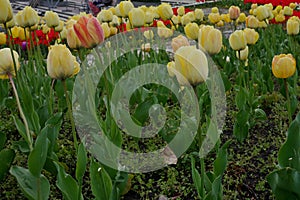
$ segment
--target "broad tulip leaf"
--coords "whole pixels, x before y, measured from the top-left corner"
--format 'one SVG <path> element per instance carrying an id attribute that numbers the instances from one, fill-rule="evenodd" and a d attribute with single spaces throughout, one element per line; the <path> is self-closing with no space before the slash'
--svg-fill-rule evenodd
<path id="1" fill-rule="evenodd" d="M 191 163 L 192 173 L 192 177 L 195 187 L 200 198 L 201 198 L 203 194 L 201 194 L 201 177 L 198 171 L 195 166 L 195 160 L 192 156 L 191 158 Z"/>
<path id="2" fill-rule="evenodd" d="M 18 131 L 23 138 L 24 138 L 27 143 L 28 143 L 28 139 L 26 134 L 26 130 L 24 125 L 21 120 L 17 117 L 14 117 L 13 115 L 14 122 Z"/>
<path id="3" fill-rule="evenodd" d="M 33 149 L 29 155 L 28 160 L 28 164 L 29 170 L 34 176 L 39 177 L 40 175 L 46 160 L 47 156 L 48 146 L 49 142 L 47 139 L 47 132 L 48 126 L 46 126 L 41 132 L 38 136 L 37 138 Z"/>
<path id="4" fill-rule="evenodd" d="M 241 142 L 247 137 L 249 130 L 250 126 L 248 121 L 249 119 L 249 111 L 248 113 L 245 109 L 239 111 L 236 117 L 236 121 L 234 125 L 233 132 L 237 139 Z"/>
<path id="5" fill-rule="evenodd" d="M 239 87 L 235 100 L 235 102 L 239 110 L 241 110 L 245 107 L 247 102 L 248 96 L 249 95 L 246 89 L 242 87 Z"/>
<path id="6" fill-rule="evenodd" d="M 287 139 L 286 141 L 280 149 L 278 155 L 278 159 L 280 167 L 284 168 L 285 167 L 290 167 L 295 169 L 299 171 L 300 173 L 300 112 L 299 112 L 295 119 L 291 124 L 287 132 Z"/>
<path id="7" fill-rule="evenodd" d="M 91 163 L 90 167 L 90 171 L 91 185 L 92 191 L 97 200 L 99 200 L 110 199 L 110 195 L 111 197 L 113 187 L 111 178 L 110 177 L 103 167 L 98 163 L 92 160 Z"/>
<path id="8" fill-rule="evenodd" d="M 0 151 L 0 158 L 1 162 L 0 169 L 0 181 L 4 179 L 6 175 L 9 170 L 12 163 L 15 157 L 15 152 L 13 150 L 9 149 L 2 149 L 4 150 Z"/>
<path id="9" fill-rule="evenodd" d="M 40 200 L 47 200 L 49 196 L 50 192 L 50 186 L 49 182 L 46 177 L 45 178 L 42 174 L 40 177 L 36 177 L 31 174 L 29 170 L 18 166 L 15 166 L 11 167 L 10 172 L 13 176 L 15 176 L 23 192 L 28 199 L 33 200 L 39 199 Z"/>
<path id="10" fill-rule="evenodd" d="M 87 154 L 84 146 L 81 142 L 78 148 L 77 156 L 76 171 L 76 179 L 79 180 L 77 181 L 82 180 L 82 179 L 86 170 L 87 160 Z"/>
<path id="11" fill-rule="evenodd" d="M 5 134 L 1 132 L 0 133 L 0 150 L 3 149 L 7 139 L 6 134 Z"/>
<path id="12" fill-rule="evenodd" d="M 226 168 L 227 164 L 227 149 L 230 144 L 231 141 L 229 139 L 219 150 L 216 159 L 213 164 L 214 164 L 214 169 L 213 169 L 215 177 L 222 176 Z"/>
<path id="13" fill-rule="evenodd" d="M 295 200 L 300 200 L 300 189 L 299 191 L 300 185 L 300 173 L 294 169 L 288 167 L 273 172 L 267 176 L 267 180 L 272 189 L 273 193 L 274 193 L 277 200 L 290 200 L 288 199 Z"/>

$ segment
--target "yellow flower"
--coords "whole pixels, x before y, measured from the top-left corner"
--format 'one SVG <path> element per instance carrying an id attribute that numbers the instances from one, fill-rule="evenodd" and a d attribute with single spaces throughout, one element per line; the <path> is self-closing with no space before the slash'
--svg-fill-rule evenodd
<path id="1" fill-rule="evenodd" d="M 54 79 L 58 79 L 63 80 L 67 78 L 71 77 L 77 74 L 80 70 L 80 66 L 78 62 L 76 60 L 75 56 L 73 56 L 68 48 L 64 45 L 53 45 L 52 47 L 51 45 L 47 58 L 47 71 L 50 77 Z"/>
<path id="2" fill-rule="evenodd" d="M 277 22 L 281 22 L 285 21 L 285 16 L 281 13 L 279 14 L 275 17 L 275 21 Z"/>
<path id="3" fill-rule="evenodd" d="M 198 49 L 194 46 L 181 46 L 176 52 L 174 56 L 175 62 L 175 69 L 179 74 L 175 73 L 178 80 L 181 85 L 185 85 L 187 84 L 186 80 L 190 83 L 190 84 L 195 86 L 196 85 L 202 82 L 206 81 L 206 80 L 208 76 L 208 63 L 207 59 L 205 55 L 202 51 Z M 181 79 L 183 78 L 181 77 L 185 77 L 186 79 L 187 80 Z"/>
<path id="4" fill-rule="evenodd" d="M 282 9 L 282 6 L 280 5 L 278 5 L 275 9 L 275 10 L 278 14 Z"/>
<path id="5" fill-rule="evenodd" d="M 6 28 L 11 28 L 15 26 L 15 20 L 13 17 L 11 20 L 7 22 L 6 26 L 8 27 Z"/>
<path id="6" fill-rule="evenodd" d="M 213 24 L 214 24 L 218 23 L 221 19 L 221 17 L 219 13 L 210 13 L 208 16 L 209 21 Z"/>
<path id="7" fill-rule="evenodd" d="M 180 20 L 182 25 L 184 26 L 191 22 L 191 21 L 188 15 L 183 15 L 185 16 L 182 16 Z"/>
<path id="8" fill-rule="evenodd" d="M 219 27 L 220 27 L 224 26 L 224 22 L 221 20 L 215 25 Z"/>
<path id="9" fill-rule="evenodd" d="M 63 29 L 60 33 L 60 37 L 63 41 L 63 39 L 67 39 L 67 30 L 64 26 Z"/>
<path id="10" fill-rule="evenodd" d="M 42 28 L 42 30 L 43 34 L 48 34 L 50 32 L 50 28 L 45 24 L 43 24 L 41 28 Z"/>
<path id="11" fill-rule="evenodd" d="M 5 45 L 7 41 L 6 36 L 6 34 L 2 32 L 0 32 L 0 45 Z"/>
<path id="12" fill-rule="evenodd" d="M 254 4 L 252 4 L 251 7 L 252 10 L 256 9 L 258 6 L 258 4 L 256 3 Z"/>
<path id="13" fill-rule="evenodd" d="M 258 41 L 259 37 L 258 31 L 257 33 L 254 29 L 248 28 L 247 28 L 243 30 L 245 34 L 247 42 L 247 44 L 252 45 L 256 43 Z"/>
<path id="14" fill-rule="evenodd" d="M 173 16 L 172 18 L 171 18 L 174 24 L 176 25 L 180 23 L 180 18 L 182 17 L 174 15 Z"/>
<path id="15" fill-rule="evenodd" d="M 229 14 L 221 14 L 221 20 L 222 20 L 227 23 L 229 23 L 233 20 L 231 20 Z"/>
<path id="16" fill-rule="evenodd" d="M 229 38 L 229 42 L 232 49 L 238 51 L 246 48 L 247 42 L 246 37 L 244 31 L 240 30 L 237 30 L 231 34 Z"/>
<path id="17" fill-rule="evenodd" d="M 13 11 L 10 3 L 9 0 L 0 0 L 0 24 L 5 23 L 11 20 L 12 18 L 13 20 Z"/>
<path id="18" fill-rule="evenodd" d="M 281 54 L 273 57 L 272 64 L 272 71 L 275 77 L 278 78 L 286 78 L 290 77 L 295 73 L 296 69 L 296 61 L 294 57 L 290 54 Z"/>
<path id="19" fill-rule="evenodd" d="M 195 23 L 190 23 L 188 24 L 184 27 L 184 29 L 185 33 L 188 38 L 194 40 L 196 40 L 198 38 L 199 28 L 197 24 Z"/>
<path id="20" fill-rule="evenodd" d="M 297 35 L 299 32 L 299 25 L 300 25 L 298 21 L 290 18 L 287 22 L 287 31 L 288 35 Z"/>
<path id="21" fill-rule="evenodd" d="M 129 19 L 132 26 L 135 27 L 142 27 L 145 23 L 145 14 L 143 10 L 139 8 L 135 8 L 131 9 L 128 15 L 129 15 Z"/>
<path id="22" fill-rule="evenodd" d="M 190 19 L 190 22 L 192 22 L 196 20 L 195 16 L 193 12 L 189 12 L 185 15 Z"/>
<path id="23" fill-rule="evenodd" d="M 157 24 L 158 29 L 157 30 L 158 36 L 162 38 L 168 38 L 172 36 L 173 34 L 173 30 L 170 29 L 165 26 L 162 21 L 158 21 Z"/>
<path id="24" fill-rule="evenodd" d="M 297 5 L 295 3 L 291 3 L 290 2 L 289 7 L 294 10 L 295 9 Z"/>
<path id="25" fill-rule="evenodd" d="M 194 13 L 196 20 L 203 21 L 204 13 L 202 9 L 200 9 L 196 8 L 194 12 Z"/>
<path id="26" fill-rule="evenodd" d="M 111 34 L 111 30 L 109 26 L 108 27 L 108 23 L 102 23 L 101 26 L 104 32 L 105 39 L 106 38 L 108 38 Z"/>
<path id="27" fill-rule="evenodd" d="M 184 6 L 180 6 L 177 10 L 177 12 L 179 16 L 183 16 L 185 13 L 185 7 Z"/>
<path id="28" fill-rule="evenodd" d="M 157 7 L 151 6 L 149 7 L 149 11 L 153 12 L 154 18 L 155 19 L 159 19 L 160 17 L 160 15 L 159 15 Z"/>
<path id="29" fill-rule="evenodd" d="M 222 47 L 222 35 L 221 31 L 211 26 L 202 26 L 199 31 L 198 38 L 198 43 L 201 48 L 206 51 L 211 55 L 219 53 Z"/>
<path id="30" fill-rule="evenodd" d="M 288 6 L 284 6 L 283 13 L 284 11 L 284 15 L 288 16 L 292 16 L 293 14 L 293 9 Z"/>
<path id="31" fill-rule="evenodd" d="M 138 7 L 139 8 L 145 12 L 147 12 L 148 9 L 147 6 L 143 5 Z"/>
<path id="32" fill-rule="evenodd" d="M 98 13 L 97 18 L 98 19 L 100 23 L 105 22 L 109 22 L 113 20 L 113 12 L 112 14 L 111 10 L 102 10 Z"/>
<path id="33" fill-rule="evenodd" d="M 131 1 L 121 1 L 119 5 L 120 13 L 122 16 L 123 17 L 128 17 L 129 11 L 134 8 L 134 6 Z"/>
<path id="34" fill-rule="evenodd" d="M 113 15 L 116 15 L 116 8 L 114 7 L 109 7 L 111 8 L 107 9 L 111 11 Z"/>
<path id="35" fill-rule="evenodd" d="M 238 19 L 238 18 L 240 14 L 240 8 L 237 6 L 230 6 L 229 11 L 229 13 L 230 19 L 234 20 Z"/>
<path id="36" fill-rule="evenodd" d="M 33 26 L 37 24 L 39 20 L 39 17 L 37 13 L 32 7 L 28 6 L 26 6 L 23 10 L 18 12 L 15 17 L 16 21 L 17 22 L 19 26 L 24 27 L 29 27 Z"/>
<path id="37" fill-rule="evenodd" d="M 185 36 L 181 35 L 178 36 L 172 39 L 171 45 L 174 53 L 175 52 L 178 50 L 176 49 L 178 49 L 182 46 L 190 46 L 190 44 L 188 40 Z"/>
<path id="38" fill-rule="evenodd" d="M 264 21 L 259 21 L 258 26 L 260 28 L 266 28 L 267 27 L 267 23 Z"/>
<path id="39" fill-rule="evenodd" d="M 217 7 L 213 7 L 212 9 L 211 7 L 211 13 L 219 13 L 219 11 Z"/>
<path id="40" fill-rule="evenodd" d="M 154 36 L 154 34 L 152 30 L 149 30 L 145 31 L 143 35 L 144 35 L 145 38 L 149 40 L 153 38 Z"/>
<path id="41" fill-rule="evenodd" d="M 147 24 L 151 24 L 153 21 L 154 17 L 154 13 L 151 11 L 146 11 L 145 14 L 145 23 Z"/>
<path id="42" fill-rule="evenodd" d="M 249 15 L 248 17 L 247 15 L 246 22 L 246 27 L 253 28 L 258 28 L 259 24 L 259 23 L 258 19 L 254 16 L 253 15 Z"/>
<path id="43" fill-rule="evenodd" d="M 120 9 L 120 4 L 118 4 L 115 8 L 115 15 L 119 17 L 123 17 L 122 16 Z"/>
<path id="44" fill-rule="evenodd" d="M 263 5 L 259 6 L 255 9 L 254 14 L 259 21 L 262 21 L 268 18 L 270 15 L 269 9 L 265 6 L 261 6 Z"/>
<path id="45" fill-rule="evenodd" d="M 44 18 L 48 27 L 53 28 L 59 25 L 59 18 L 58 14 L 52 11 L 46 11 Z"/>
<path id="46" fill-rule="evenodd" d="M 247 60 L 249 52 L 248 47 L 247 45 L 246 48 L 240 51 L 241 52 L 236 51 L 236 57 L 239 59 L 244 61 Z"/>
<path id="47" fill-rule="evenodd" d="M 167 3 L 162 3 L 157 7 L 157 11 L 159 15 L 163 20 L 167 20 L 172 18 L 173 14 L 173 11 L 171 5 Z"/>
<path id="48" fill-rule="evenodd" d="M 110 27 L 110 35 L 114 35 L 118 33 L 118 29 L 115 27 Z"/>
<path id="49" fill-rule="evenodd" d="M 64 23 L 61 19 L 59 22 L 59 25 L 54 28 L 56 32 L 61 32 L 63 30 L 64 26 Z"/>
<path id="50" fill-rule="evenodd" d="M 18 36 L 20 40 L 28 40 L 29 38 L 29 34 L 30 34 L 27 28 L 25 32 L 24 28 L 20 28 L 19 26 L 19 31 Z"/>
<path id="51" fill-rule="evenodd" d="M 12 28 L 11 27 L 12 38 L 14 38 L 14 39 L 19 37 L 19 28 L 21 27 L 16 26 Z"/>
<path id="52" fill-rule="evenodd" d="M 176 62 L 172 61 L 168 63 L 167 66 L 167 70 L 170 77 L 174 77 L 175 75 L 174 71 L 175 69 L 175 63 Z"/>
<path id="53" fill-rule="evenodd" d="M 10 49 L 8 48 L 4 48 L 0 50 L 0 79 L 8 79 L 9 77 L 9 75 L 15 76 L 16 72 L 15 71 L 13 60 Z M 17 52 L 13 50 L 14 57 L 16 62 L 16 67 L 17 71 L 19 70 L 20 66 L 19 60 L 19 56 Z"/>
<path id="54" fill-rule="evenodd" d="M 238 19 L 238 22 L 242 23 L 246 21 L 246 17 L 245 13 L 240 13 L 240 15 Z"/>

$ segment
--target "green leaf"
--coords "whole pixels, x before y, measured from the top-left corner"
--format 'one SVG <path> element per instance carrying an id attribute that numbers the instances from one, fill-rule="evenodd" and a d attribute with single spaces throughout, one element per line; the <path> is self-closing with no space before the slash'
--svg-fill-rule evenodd
<path id="1" fill-rule="evenodd" d="M 48 146 L 49 142 L 47 139 L 47 132 L 48 126 L 46 126 L 41 132 L 38 136 L 37 138 L 33 149 L 29 155 L 28 160 L 28 164 L 29 170 L 34 176 L 39 177 L 40 175 L 46 160 L 47 156 Z"/>
<path id="2" fill-rule="evenodd" d="M 155 103 L 153 99 L 154 98 L 152 98 L 145 100 L 145 101 L 138 105 L 138 107 L 136 109 L 134 115 L 133 113 L 134 118 L 138 120 L 141 124 L 144 124 L 147 120 L 149 117 L 149 110 L 151 106 Z"/>
<path id="3" fill-rule="evenodd" d="M 70 200 L 78 199 L 78 196 L 80 195 L 80 199 L 83 199 L 82 194 L 80 194 L 79 193 L 79 187 L 76 181 L 70 175 L 66 173 L 64 168 L 58 163 L 56 162 L 55 164 L 58 172 L 57 177 L 56 185 L 62 192 L 65 199 Z"/>
<path id="4" fill-rule="evenodd" d="M 295 119 L 291 124 L 287 132 L 287 139 L 280 149 L 278 155 L 278 159 L 280 167 L 290 167 L 295 169 L 299 171 L 300 173 L 300 112 L 299 112 Z"/>
<path id="5" fill-rule="evenodd" d="M 76 179 L 79 180 L 77 181 L 82 180 L 82 179 L 86 170 L 87 160 L 87 154 L 84 146 L 81 142 L 78 148 L 77 158 L 76 169 Z"/>
<path id="6" fill-rule="evenodd" d="M 195 167 L 195 160 L 192 156 L 191 158 L 191 162 L 192 174 L 192 178 L 196 189 L 200 198 L 201 198 L 201 179 L 200 175 L 198 171 Z"/>
<path id="7" fill-rule="evenodd" d="M 249 119 L 249 111 L 248 113 L 245 109 L 239 111 L 236 117 L 236 121 L 234 125 L 233 132 L 233 133 L 236 137 L 239 142 L 242 142 L 248 135 L 249 130 L 250 126 L 248 121 Z"/>
<path id="8" fill-rule="evenodd" d="M 273 193 L 274 193 L 277 200 L 299 200 L 300 198 L 300 189 L 299 191 L 300 185 L 300 173 L 294 169 L 288 168 L 288 167 L 273 172 L 267 176 L 267 180 L 272 189 Z"/>
<path id="9" fill-rule="evenodd" d="M 15 152 L 13 150 L 9 149 L 2 149 L 4 150 L 0 151 L 0 158 L 1 162 L 0 169 L 0 181 L 4 179 L 15 157 Z"/>
<path id="10" fill-rule="evenodd" d="M 29 170 L 18 166 L 15 166 L 11 167 L 10 172 L 13 176 L 15 176 L 23 192 L 28 199 L 33 200 L 47 200 L 49 196 L 50 190 L 50 186 L 49 182 L 46 177 L 42 175 L 38 178 L 32 175 Z"/>
<path id="11" fill-rule="evenodd" d="M 214 168 L 213 169 L 215 177 L 222 176 L 226 168 L 227 164 L 227 149 L 230 144 L 231 141 L 229 139 L 219 150 L 216 159 L 213 164 L 214 164 Z"/>
<path id="12" fill-rule="evenodd" d="M 238 90 L 235 100 L 235 102 L 239 110 L 242 110 L 245 106 L 247 102 L 248 96 L 249 96 L 248 92 L 245 88 L 241 87 L 239 87 Z"/>
<path id="13" fill-rule="evenodd" d="M 266 120 L 267 118 L 265 111 L 259 108 L 258 108 L 254 110 L 255 118 L 255 119 L 260 120 Z"/>
<path id="14" fill-rule="evenodd" d="M 212 198 L 211 199 L 217 200 L 222 199 L 222 186 L 221 179 L 222 181 L 221 177 L 223 176 L 219 176 L 213 181 L 212 185 L 212 189 L 211 194 Z"/>
<path id="15" fill-rule="evenodd" d="M 0 150 L 3 149 L 7 139 L 6 134 L 5 134 L 1 132 L 0 133 Z"/>
<path id="16" fill-rule="evenodd" d="M 29 143 L 28 140 L 26 133 L 26 130 L 24 125 L 20 119 L 16 117 L 13 116 L 14 122 L 18 131 L 23 138 L 24 138 L 27 143 Z"/>
<path id="17" fill-rule="evenodd" d="M 97 200 L 99 200 L 110 199 L 110 198 L 112 191 L 112 181 L 110 177 L 105 170 L 100 164 L 92 160 L 91 163 L 90 167 L 90 171 L 91 185 L 92 191 Z"/>

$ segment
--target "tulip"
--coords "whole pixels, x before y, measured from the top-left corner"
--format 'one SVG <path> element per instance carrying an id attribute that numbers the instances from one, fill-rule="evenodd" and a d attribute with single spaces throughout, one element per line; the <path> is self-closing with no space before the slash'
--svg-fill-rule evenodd
<path id="1" fill-rule="evenodd" d="M 132 2 L 128 1 L 121 1 L 119 5 L 120 13 L 122 16 L 123 17 L 128 17 L 129 11 L 134 8 L 134 4 L 133 6 Z"/>
<path id="2" fill-rule="evenodd" d="M 181 17 L 179 16 L 173 15 L 173 17 L 171 19 L 174 25 L 176 25 L 180 23 L 180 21 Z"/>
<path id="3" fill-rule="evenodd" d="M 44 18 L 48 27 L 53 28 L 59 26 L 60 21 L 59 18 L 58 14 L 52 11 L 46 11 Z"/>
<path id="4" fill-rule="evenodd" d="M 1 4 L 0 11 L 0 24 L 5 23 L 6 23 L 12 19 L 13 19 L 13 11 L 10 3 L 9 0 L 0 0 L 0 6 Z"/>
<path id="5" fill-rule="evenodd" d="M 186 15 L 190 20 L 192 22 L 196 20 L 195 16 L 193 12 L 188 12 Z"/>
<path id="6" fill-rule="evenodd" d="M 254 14 L 259 21 L 262 21 L 268 18 L 270 15 L 268 8 L 265 6 L 261 6 L 263 5 L 259 6 L 258 6 L 254 12 Z"/>
<path id="7" fill-rule="evenodd" d="M 115 15 L 119 17 L 123 17 L 122 16 L 120 9 L 120 4 L 118 4 L 115 8 Z"/>
<path id="8" fill-rule="evenodd" d="M 7 28 L 11 28 L 15 26 L 16 24 L 15 25 L 15 20 L 13 17 L 11 20 L 6 23 Z"/>
<path id="9" fill-rule="evenodd" d="M 16 21 L 18 24 L 20 26 L 24 28 L 25 27 L 30 27 L 36 25 L 39 21 L 39 17 L 37 13 L 32 7 L 28 6 L 27 6 L 21 11 L 19 11 L 16 15 Z"/>
<path id="10" fill-rule="evenodd" d="M 257 18 L 255 16 L 251 15 L 247 17 L 246 20 L 246 27 L 253 28 L 258 28 L 259 24 L 259 22 Z"/>
<path id="11" fill-rule="evenodd" d="M 9 75 L 15 76 L 16 74 L 15 68 L 16 66 L 16 70 L 18 71 L 20 67 L 19 58 L 19 56 L 17 52 L 13 50 L 14 57 L 16 64 L 16 65 L 14 68 L 14 64 L 11 52 L 9 48 L 4 48 L 0 50 L 0 79 L 8 79 L 9 77 Z"/>
<path id="12" fill-rule="evenodd" d="M 7 42 L 6 34 L 2 32 L 0 32 L 0 45 L 5 45 Z"/>
<path id="13" fill-rule="evenodd" d="M 96 18 L 90 15 L 86 16 L 83 16 L 78 20 L 76 24 L 74 24 L 74 28 L 75 32 L 82 44 L 85 48 L 92 48 L 101 43 L 104 41 L 104 32 L 101 26 Z"/>
<path id="14" fill-rule="evenodd" d="M 181 35 L 178 36 L 172 39 L 171 45 L 174 53 L 175 52 L 178 51 L 176 50 L 183 46 L 190 46 L 190 44 L 188 40 L 185 36 Z"/>
<path id="15" fill-rule="evenodd" d="M 67 43 L 69 47 L 69 48 L 74 49 L 79 49 L 81 46 L 82 48 L 82 46 L 81 42 L 77 36 L 73 27 L 69 28 L 67 28 Z"/>
<path id="16" fill-rule="evenodd" d="M 43 33 L 44 34 L 48 34 L 50 32 L 50 28 L 45 24 L 43 24 L 41 28 Z"/>
<path id="17" fill-rule="evenodd" d="M 139 8 L 135 8 L 131 9 L 131 10 L 128 15 L 129 15 L 129 19 L 132 26 L 135 27 L 140 27 L 144 25 L 145 23 L 145 14 L 143 10 Z"/>
<path id="18" fill-rule="evenodd" d="M 114 35 L 118 33 L 118 29 L 115 27 L 110 27 L 110 35 Z"/>
<path id="19" fill-rule="evenodd" d="M 57 79 L 64 80 L 77 74 L 80 70 L 80 66 L 78 62 L 76 60 L 75 56 L 73 56 L 68 48 L 64 45 L 59 44 L 61 45 L 54 45 L 50 47 L 47 58 L 47 71 L 49 75 L 52 79 Z"/>
<path id="20" fill-rule="evenodd" d="M 294 10 L 295 9 L 297 5 L 295 3 L 291 3 L 290 2 L 289 7 Z"/>
<path id="21" fill-rule="evenodd" d="M 143 35 L 144 35 L 145 38 L 149 40 L 153 38 L 154 36 L 154 34 L 152 30 L 149 30 L 145 31 Z"/>
<path id="22" fill-rule="evenodd" d="M 237 6 L 230 6 L 229 11 L 229 15 L 231 20 L 235 20 L 238 19 L 238 18 L 240 14 L 240 8 Z"/>
<path id="23" fill-rule="evenodd" d="M 151 24 L 153 22 L 154 16 L 153 12 L 151 11 L 146 11 L 145 14 L 145 23 L 147 24 Z"/>
<path id="24" fill-rule="evenodd" d="M 25 31 L 24 28 L 20 28 L 20 26 L 18 30 L 19 30 L 18 36 L 20 40 L 27 40 L 31 37 L 28 35 L 30 35 L 29 31 L 26 29 Z"/>
<path id="25" fill-rule="evenodd" d="M 150 52 L 151 48 L 151 47 L 150 43 L 145 43 L 147 44 L 142 44 L 141 49 L 142 51 L 146 52 Z"/>
<path id="26" fill-rule="evenodd" d="M 57 32 L 61 32 L 63 30 L 64 26 L 64 22 L 60 20 L 59 23 L 60 24 L 53 29 Z"/>
<path id="27" fill-rule="evenodd" d="M 67 30 L 64 26 L 63 29 L 60 33 L 60 37 L 62 40 L 67 39 Z"/>
<path id="28" fill-rule="evenodd" d="M 191 23 L 187 24 L 184 28 L 185 33 L 188 38 L 194 40 L 196 40 L 198 38 L 199 26 L 195 23 Z"/>
<path id="29" fill-rule="evenodd" d="M 219 13 L 219 11 L 217 7 L 213 7 L 212 9 L 211 7 L 211 13 Z"/>
<path id="30" fill-rule="evenodd" d="M 120 22 L 118 16 L 115 15 L 114 14 L 111 22 L 113 26 L 119 26 L 120 24 Z"/>
<path id="31" fill-rule="evenodd" d="M 147 6 L 144 5 L 137 7 L 145 12 L 147 12 L 148 9 Z"/>
<path id="32" fill-rule="evenodd" d="M 278 78 L 286 78 L 290 77 L 295 74 L 296 68 L 296 61 L 294 57 L 290 54 L 281 54 L 273 57 L 272 64 L 272 71 L 275 77 Z"/>
<path id="33" fill-rule="evenodd" d="M 221 17 L 219 13 L 210 13 L 208 16 L 208 20 L 209 18 L 210 23 L 214 24 L 218 23 L 221 19 Z"/>
<path id="34" fill-rule="evenodd" d="M 183 16 L 185 13 L 185 7 L 184 6 L 180 6 L 177 10 L 177 12 L 179 16 Z"/>
<path id="35" fill-rule="evenodd" d="M 247 47 L 239 52 L 237 50 L 236 55 L 236 57 L 241 60 L 243 61 L 247 60 L 249 52 L 248 47 L 249 46 L 245 46 Z"/>
<path id="36" fill-rule="evenodd" d="M 108 38 L 111 34 L 111 30 L 109 26 L 108 27 L 108 23 L 102 23 L 101 26 L 104 32 L 105 39 L 106 38 Z"/>
<path id="37" fill-rule="evenodd" d="M 157 9 L 157 11 L 159 15 L 163 20 L 167 20 L 172 18 L 173 14 L 173 11 L 171 5 L 167 3 L 163 3 L 159 5 Z"/>
<path id="38" fill-rule="evenodd" d="M 221 27 L 224 26 L 224 23 L 221 19 L 216 25 L 217 27 Z"/>
<path id="39" fill-rule="evenodd" d="M 157 7 L 151 6 L 149 7 L 149 11 L 151 11 L 153 13 L 154 17 L 154 19 L 159 19 L 160 17 L 160 15 L 159 15 Z"/>
<path id="40" fill-rule="evenodd" d="M 113 15 L 116 15 L 116 8 L 114 7 L 110 7 L 108 10 L 112 12 Z"/>
<path id="41" fill-rule="evenodd" d="M 202 9 L 200 9 L 196 8 L 194 12 L 194 13 L 196 20 L 203 21 L 204 13 Z"/>
<path id="42" fill-rule="evenodd" d="M 284 15 L 288 16 L 292 16 L 293 14 L 293 9 L 287 6 L 284 6 L 284 7 L 283 11 Z"/>
<path id="43" fill-rule="evenodd" d="M 180 22 L 181 20 L 181 25 L 185 26 L 186 25 L 191 22 L 191 21 L 188 15 L 185 15 L 181 17 Z"/>
<path id="44" fill-rule="evenodd" d="M 170 29 L 166 27 L 162 21 L 158 21 L 157 24 L 158 29 L 157 32 L 159 37 L 164 38 L 168 38 L 172 36 L 173 34 L 173 30 Z"/>
<path id="45" fill-rule="evenodd" d="M 257 33 L 254 29 L 248 28 L 247 28 L 243 30 L 245 34 L 247 42 L 248 45 L 252 45 L 256 43 L 258 41 L 259 37 L 258 31 Z"/>
<path id="46" fill-rule="evenodd" d="M 252 10 L 256 9 L 258 6 L 258 4 L 256 3 L 254 4 L 252 4 L 251 7 Z"/>
<path id="47" fill-rule="evenodd" d="M 199 46 L 210 54 L 212 55 L 215 54 L 219 53 L 222 47 L 222 35 L 221 31 L 211 26 L 204 26 L 200 28 L 198 35 L 198 42 Z"/>
<path id="48" fill-rule="evenodd" d="M 68 19 L 70 20 L 66 21 L 66 27 L 67 29 L 72 28 L 73 28 L 73 25 L 76 24 L 77 21 L 73 19 Z"/>
<path id="49" fill-rule="evenodd" d="M 229 38 L 229 42 L 232 49 L 238 51 L 246 48 L 247 42 L 246 37 L 244 31 L 240 30 L 237 30 L 231 34 Z"/>
<path id="50" fill-rule="evenodd" d="M 198 49 L 194 46 L 181 46 L 176 52 L 174 56 L 175 62 L 175 70 L 180 73 L 176 75 L 178 80 L 181 85 L 185 85 L 187 84 L 186 80 L 181 79 L 182 76 L 186 78 L 189 83 L 194 86 L 202 82 L 206 81 L 206 80 L 208 76 L 208 63 L 207 59 L 205 55 L 202 51 Z"/>
<path id="51" fill-rule="evenodd" d="M 288 35 L 297 35 L 299 32 L 299 22 L 290 18 L 287 22 L 287 31 Z"/>
<path id="52" fill-rule="evenodd" d="M 267 27 L 267 23 L 264 21 L 259 21 L 258 26 L 260 28 L 266 28 Z"/>
<path id="53" fill-rule="evenodd" d="M 221 14 L 221 20 L 227 23 L 229 23 L 233 21 L 230 19 L 230 15 L 228 14 Z"/>
<path id="54" fill-rule="evenodd" d="M 168 63 L 167 66 L 167 70 L 170 77 L 174 77 L 175 75 L 174 71 L 175 69 L 175 63 L 176 62 L 172 61 Z"/>
<path id="55" fill-rule="evenodd" d="M 113 20 L 113 13 L 109 10 L 102 10 L 98 13 L 97 18 L 98 19 L 100 23 L 105 22 L 109 22 Z"/>
<path id="56" fill-rule="evenodd" d="M 238 18 L 238 22 L 242 23 L 246 21 L 246 17 L 245 13 L 240 13 L 240 16 Z"/>

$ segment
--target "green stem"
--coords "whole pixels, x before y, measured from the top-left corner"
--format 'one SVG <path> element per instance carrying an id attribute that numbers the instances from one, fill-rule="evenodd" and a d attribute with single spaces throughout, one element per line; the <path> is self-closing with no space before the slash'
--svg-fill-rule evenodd
<path id="1" fill-rule="evenodd" d="M 20 114 L 21 117 L 24 123 L 25 128 L 28 142 L 29 148 L 31 152 L 33 148 L 32 144 L 32 140 L 31 135 L 29 129 L 28 123 L 25 116 L 22 108 L 20 102 L 19 98 L 14 82 L 11 74 L 8 74 L 8 76 L 10 80 L 13 90 L 14 94 L 16 98 L 17 104 Z"/>
<path id="2" fill-rule="evenodd" d="M 205 192 L 204 187 L 205 183 L 204 185 L 205 173 L 205 165 L 204 158 L 200 158 L 201 172 L 201 188 L 200 193 L 202 196 L 203 199 L 205 196 Z"/>
<path id="3" fill-rule="evenodd" d="M 4 23 L 4 26 L 6 30 L 8 37 L 8 41 L 11 54 L 13 60 L 15 75 L 16 79 L 18 80 L 17 72 L 16 61 L 14 56 L 12 43 L 11 39 L 11 35 L 12 35 L 9 30 L 6 23 Z"/>
<path id="4" fill-rule="evenodd" d="M 53 113 L 53 102 L 54 94 L 53 96 L 54 91 L 54 87 L 55 79 L 53 79 L 51 83 L 51 85 L 49 95 L 50 99 L 49 100 L 49 105 L 48 110 L 50 115 L 54 114 Z"/>
<path id="5" fill-rule="evenodd" d="M 289 118 L 289 125 L 292 121 L 291 106 L 291 103 L 289 95 L 288 86 L 287 80 L 288 79 L 284 78 L 284 83 L 286 95 L 287 101 L 288 116 Z"/>
<path id="6" fill-rule="evenodd" d="M 68 112 L 72 128 L 72 132 L 74 143 L 74 145 L 77 152 L 78 148 L 78 142 L 75 128 L 75 124 L 74 119 L 72 114 L 72 110 L 71 103 L 69 98 L 67 89 L 66 82 L 65 80 L 62 80 L 63 85 L 66 98 L 68 108 Z"/>

